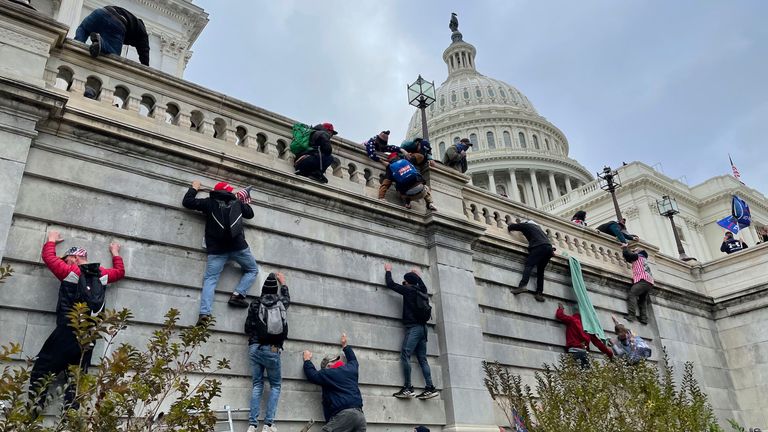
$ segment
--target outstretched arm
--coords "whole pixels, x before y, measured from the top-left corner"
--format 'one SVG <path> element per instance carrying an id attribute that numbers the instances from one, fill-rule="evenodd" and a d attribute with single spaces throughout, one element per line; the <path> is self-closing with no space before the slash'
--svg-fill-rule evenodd
<path id="1" fill-rule="evenodd" d="M 564 323 L 569 324 L 576 324 L 577 322 L 576 318 L 572 316 L 565 313 L 564 308 L 562 304 L 558 304 L 558 307 L 555 315 L 556 319 Z"/>
<path id="2" fill-rule="evenodd" d="M 69 274 L 77 266 L 70 266 L 56 255 L 55 249 L 57 244 L 63 241 L 63 238 L 57 230 L 51 230 L 48 234 L 47 242 L 43 246 L 41 256 L 43 261 L 57 279 L 62 280 L 68 276 Z"/>
<path id="3" fill-rule="evenodd" d="M 388 288 L 402 295 L 403 295 L 407 292 L 407 288 L 394 282 L 392 278 L 391 272 L 392 268 L 391 264 L 387 263 L 384 265 L 385 271 L 385 280 L 387 288 Z"/>
<path id="4" fill-rule="evenodd" d="M 125 269 L 123 260 L 119 253 L 121 247 L 117 242 L 112 242 L 109 247 L 110 252 L 112 256 L 113 266 L 112 268 L 101 268 L 102 273 L 108 276 L 107 283 L 114 283 L 125 277 Z"/>
<path id="5" fill-rule="evenodd" d="M 186 208 L 201 211 L 205 211 L 206 207 L 205 205 L 206 199 L 201 199 L 195 198 L 201 186 L 201 184 L 198 180 L 193 181 L 191 186 L 186 193 L 182 201 L 182 205 Z"/>
<path id="6" fill-rule="evenodd" d="M 588 334 L 591 343 L 595 345 L 601 352 L 605 354 L 611 359 L 613 358 L 614 354 L 612 350 L 606 346 L 600 338 L 592 334 Z"/>

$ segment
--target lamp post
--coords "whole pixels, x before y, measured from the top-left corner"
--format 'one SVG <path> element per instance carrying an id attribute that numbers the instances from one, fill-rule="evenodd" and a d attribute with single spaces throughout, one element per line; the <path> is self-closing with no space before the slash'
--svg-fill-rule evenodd
<path id="1" fill-rule="evenodd" d="M 678 214 L 680 211 L 675 199 L 668 196 L 669 195 L 664 195 L 661 200 L 656 201 L 659 214 L 668 218 L 670 222 L 675 240 L 680 260 L 686 261 L 695 260 L 695 258 L 687 256 L 681 241 L 674 222 L 674 215 Z"/>
<path id="2" fill-rule="evenodd" d="M 615 192 L 621 185 L 617 170 L 613 170 L 609 167 L 605 166 L 602 171 L 597 173 L 601 189 L 605 190 L 611 194 L 618 222 L 619 222 L 623 219 L 621 213 Z"/>
<path id="3" fill-rule="evenodd" d="M 423 79 L 421 75 L 419 75 L 416 81 L 407 87 L 409 104 L 421 109 L 422 129 L 422 137 L 425 141 L 429 139 L 427 125 L 425 109 L 436 101 L 434 82 L 430 82 Z"/>

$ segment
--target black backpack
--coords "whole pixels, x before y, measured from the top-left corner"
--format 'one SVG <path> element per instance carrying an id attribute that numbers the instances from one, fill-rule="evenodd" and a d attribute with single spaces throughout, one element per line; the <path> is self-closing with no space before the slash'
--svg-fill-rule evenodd
<path id="1" fill-rule="evenodd" d="M 214 209 L 211 214 L 214 221 L 215 233 L 217 237 L 224 240 L 232 238 L 236 238 L 243 233 L 242 218 L 242 208 L 240 202 L 236 199 L 228 201 L 218 200 L 214 200 Z"/>
<path id="2" fill-rule="evenodd" d="M 86 303 L 93 315 L 101 312 L 105 305 L 105 286 L 101 280 L 101 272 L 99 263 L 87 263 L 79 266 L 80 272 L 80 276 L 78 280 L 75 303 Z"/>
<path id="3" fill-rule="evenodd" d="M 416 289 L 415 306 L 414 313 L 414 317 L 418 323 L 422 324 L 426 324 L 431 318 L 432 308 L 429 302 L 429 297 L 427 293 Z"/>

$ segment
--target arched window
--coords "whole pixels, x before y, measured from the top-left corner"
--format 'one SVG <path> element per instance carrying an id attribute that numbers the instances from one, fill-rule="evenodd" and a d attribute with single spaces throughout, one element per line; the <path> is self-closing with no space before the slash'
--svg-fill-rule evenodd
<path id="1" fill-rule="evenodd" d="M 54 87 L 63 90 L 67 91 L 70 89 L 73 79 L 74 74 L 72 70 L 64 66 L 58 67 L 58 72 L 55 80 Z"/>
<path id="2" fill-rule="evenodd" d="M 511 134 L 507 131 L 503 131 L 503 139 L 505 147 L 512 147 L 512 143 Z"/>
<path id="3" fill-rule="evenodd" d="M 97 100 L 100 94 L 102 86 L 102 81 L 98 78 L 94 76 L 89 76 L 86 80 L 84 94 L 86 98 Z"/>
<path id="4" fill-rule="evenodd" d="M 480 98 L 482 97 L 482 93 L 479 87 L 477 87 L 476 90 L 476 97 Z"/>
<path id="5" fill-rule="evenodd" d="M 495 95 L 495 94 L 494 90 L 490 87 L 488 87 L 488 94 L 490 97 L 494 97 Z"/>
<path id="6" fill-rule="evenodd" d="M 504 92 L 503 88 L 499 88 L 499 91 L 502 98 L 506 99 L 507 96 L 505 90 Z"/>
<path id="7" fill-rule="evenodd" d="M 468 100 L 470 97 L 469 91 L 465 88 L 463 91 L 463 98 L 466 100 Z"/>
<path id="8" fill-rule="evenodd" d="M 148 117 L 152 115 L 155 106 L 155 102 L 154 98 L 150 95 L 145 95 L 142 96 L 139 107 L 139 115 Z"/>
<path id="9" fill-rule="evenodd" d="M 494 136 L 493 132 L 489 131 L 488 131 L 486 135 L 488 146 L 489 149 L 496 149 Z"/>
<path id="10" fill-rule="evenodd" d="M 475 133 L 471 133 L 469 139 L 473 146 L 470 147 L 470 149 L 475 149 L 478 145 L 478 138 L 476 134 Z"/>
<path id="11" fill-rule="evenodd" d="M 452 92 L 451 95 L 451 101 L 455 103 L 456 101 L 457 103 L 457 96 L 455 92 Z"/>
<path id="12" fill-rule="evenodd" d="M 245 140 L 248 134 L 248 132 L 246 128 L 242 126 L 238 126 L 236 129 L 235 133 L 236 139 L 236 145 L 243 146 L 245 145 Z"/>
<path id="13" fill-rule="evenodd" d="M 441 107 L 445 105 L 445 96 L 443 95 L 441 95 L 440 100 L 440 105 Z"/>
<path id="14" fill-rule="evenodd" d="M 178 124 L 178 116 L 180 109 L 176 104 L 172 103 L 168 103 L 166 106 L 165 123 L 174 125 Z"/>
<path id="15" fill-rule="evenodd" d="M 117 86 L 114 91 L 113 106 L 118 108 L 122 108 L 127 109 L 128 101 L 128 97 L 130 93 L 126 87 L 121 86 Z"/>
<path id="16" fill-rule="evenodd" d="M 262 133 L 258 133 L 256 136 L 257 146 L 257 151 L 264 153 L 266 151 L 266 147 L 267 137 L 266 135 Z"/>
<path id="17" fill-rule="evenodd" d="M 550 150 L 550 145 L 548 139 L 545 138 L 545 146 L 546 150 Z"/>
<path id="18" fill-rule="evenodd" d="M 446 147 L 445 142 L 440 142 L 438 146 L 439 154 L 441 159 L 444 155 L 446 150 Z"/>
<path id="19" fill-rule="evenodd" d="M 533 136 L 533 140 L 534 148 L 536 149 L 540 149 L 540 147 L 537 135 L 534 134 Z"/>
<path id="20" fill-rule="evenodd" d="M 201 111 L 192 111 L 190 117 L 190 130 L 201 132 L 202 130 L 202 125 L 204 117 Z"/>
<path id="21" fill-rule="evenodd" d="M 279 159 L 283 159 L 286 157 L 287 153 L 288 146 L 285 140 L 281 139 L 278 139 L 276 144 Z"/>
<path id="22" fill-rule="evenodd" d="M 225 140 L 226 122 L 221 118 L 217 118 L 215 119 L 214 120 L 214 127 L 213 125 L 214 133 L 214 138 Z"/>
<path id="23" fill-rule="evenodd" d="M 519 132 L 518 136 L 520 143 L 521 148 L 527 148 L 527 146 L 525 136 L 523 132 Z"/>

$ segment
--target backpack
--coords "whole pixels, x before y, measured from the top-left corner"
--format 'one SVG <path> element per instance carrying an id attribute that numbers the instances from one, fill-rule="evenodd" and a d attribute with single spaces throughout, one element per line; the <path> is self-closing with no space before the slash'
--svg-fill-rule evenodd
<path id="1" fill-rule="evenodd" d="M 255 325 L 256 329 L 256 333 L 260 343 L 265 344 L 278 340 L 284 339 L 287 335 L 288 330 L 286 309 L 282 301 L 278 299 L 273 301 L 263 298 L 260 302 Z"/>
<path id="2" fill-rule="evenodd" d="M 422 324 L 426 324 L 431 318 L 431 314 L 432 308 L 429 302 L 429 298 L 428 294 L 417 289 L 416 290 L 415 306 L 414 313 L 414 317 L 418 323 Z"/>
<path id="3" fill-rule="evenodd" d="M 295 123 L 292 127 L 292 140 L 289 148 L 291 153 L 298 155 L 311 149 L 310 142 L 310 136 L 313 130 L 310 126 L 302 123 Z"/>
<path id="4" fill-rule="evenodd" d="M 105 304 L 105 287 L 101 279 L 101 272 L 99 263 L 84 264 L 79 266 L 80 272 L 80 276 L 77 283 L 77 288 L 74 303 L 85 303 L 93 315 L 101 312 Z"/>
<path id="5" fill-rule="evenodd" d="M 417 169 L 407 159 L 400 159 L 393 162 L 388 166 L 391 171 L 393 180 L 395 183 L 404 185 L 416 180 L 419 175 L 420 175 Z"/>
<path id="6" fill-rule="evenodd" d="M 221 239 L 235 238 L 242 234 L 243 230 L 242 221 L 242 208 L 239 200 L 235 199 L 230 201 L 214 200 L 216 207 L 211 215 L 215 223 L 215 236 Z"/>

